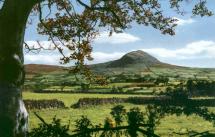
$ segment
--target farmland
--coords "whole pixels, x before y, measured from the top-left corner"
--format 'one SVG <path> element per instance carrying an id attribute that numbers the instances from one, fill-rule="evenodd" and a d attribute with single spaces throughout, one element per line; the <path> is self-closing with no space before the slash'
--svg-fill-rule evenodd
<path id="1" fill-rule="evenodd" d="M 100 82 L 105 79 L 105 84 L 95 82 L 89 82 L 82 76 L 69 73 L 60 67 L 48 66 L 37 66 L 38 68 L 45 67 L 45 72 L 40 69 L 29 69 L 26 78 L 23 95 L 24 100 L 41 100 L 54 102 L 54 100 L 62 101 L 66 107 L 59 108 L 57 107 L 43 108 L 43 106 L 36 106 L 42 109 L 28 109 L 29 113 L 30 129 L 36 128 L 41 121 L 35 116 L 35 112 L 43 118 L 47 122 L 51 122 L 52 118 L 55 116 L 61 120 L 63 124 L 68 124 L 70 120 L 70 132 L 72 133 L 75 127 L 75 120 L 80 119 L 82 115 L 86 116 L 91 120 L 93 124 L 98 125 L 103 123 L 105 118 L 110 117 L 111 108 L 117 105 L 123 105 L 128 110 L 134 107 L 138 107 L 145 113 L 148 105 L 153 104 L 160 105 L 162 111 L 168 110 L 168 112 L 165 116 L 161 118 L 159 124 L 158 123 L 154 132 L 160 136 L 187 136 L 187 132 L 194 134 L 204 132 L 213 136 L 215 134 L 214 119 L 215 107 L 214 103 L 215 97 L 214 91 L 215 91 L 215 69 L 191 68 L 170 65 L 162 63 L 148 56 L 151 63 L 147 64 L 151 67 L 146 67 L 146 62 L 141 61 L 146 57 L 140 59 L 135 57 L 136 61 L 134 65 L 128 65 L 124 62 L 129 62 L 130 57 L 134 57 L 134 52 L 117 61 L 117 63 L 111 62 L 93 65 L 91 68 L 97 76 L 100 76 Z M 112 67 L 119 64 L 122 66 Z M 208 110 L 207 115 L 205 110 Z M 79 104 L 77 108 L 77 103 Z"/>
<path id="2" fill-rule="evenodd" d="M 48 122 L 50 122 L 54 116 L 61 119 L 63 123 L 64 124 L 68 124 L 69 119 L 71 122 L 71 130 L 73 129 L 74 125 L 74 121 L 78 119 L 83 115 L 85 115 L 90 119 L 94 122 L 92 123 L 98 124 L 103 122 L 105 117 L 110 117 L 110 113 L 109 115 L 111 108 L 116 104 L 108 104 L 106 105 L 96 106 L 77 109 L 72 108 L 62 109 L 50 109 L 34 110 L 30 110 L 30 128 L 32 128 L 37 127 L 40 122 L 40 120 L 34 115 L 34 111 L 40 115 Z M 213 127 L 212 123 L 206 121 L 200 117 L 193 115 L 188 117 L 184 115 L 181 116 L 171 115 L 170 116 L 163 118 L 160 125 L 159 124 L 155 132 L 162 136 L 168 136 L 168 134 L 175 136 L 174 132 L 178 132 L 181 133 L 193 130 L 201 132 L 206 131 L 215 132 L 215 128 Z M 131 96 L 129 95 L 121 95 L 99 94 L 53 94 L 33 93 L 24 93 L 24 99 L 56 99 L 56 98 L 64 102 L 67 107 L 71 107 L 69 106 L 77 102 L 79 98 L 88 97 L 96 97 L 101 98 L 114 97 L 118 97 L 125 98 Z M 122 105 L 126 106 L 127 109 L 134 107 L 140 107 L 143 111 L 145 106 L 141 105 L 127 104 L 123 103 Z M 215 108 L 210 108 L 211 111 L 215 112 Z"/>

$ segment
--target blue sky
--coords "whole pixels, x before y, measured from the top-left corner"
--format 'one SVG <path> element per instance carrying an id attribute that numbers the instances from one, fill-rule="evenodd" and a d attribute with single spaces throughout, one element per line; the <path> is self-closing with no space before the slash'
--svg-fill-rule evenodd
<path id="1" fill-rule="evenodd" d="M 97 39 L 92 43 L 93 47 L 93 53 L 94 61 L 89 63 L 99 63 L 117 59 L 119 58 L 128 52 L 136 50 L 141 50 L 145 51 L 159 59 L 161 61 L 172 64 L 184 66 L 197 67 L 206 67 L 215 68 L 215 16 L 202 18 L 198 17 L 191 17 L 189 12 L 182 16 L 177 14 L 171 10 L 167 10 L 165 14 L 169 15 L 178 19 L 178 25 L 176 29 L 176 36 L 161 35 L 160 31 L 154 29 L 150 27 L 140 26 L 134 23 L 132 28 L 120 34 L 114 34 L 109 38 L 107 32 L 103 31 Z M 55 51 L 44 51 L 39 54 L 33 54 L 31 53 L 25 54 L 25 63 L 27 64 L 31 63 L 38 64 L 46 64 L 59 65 L 59 54 Z M 35 44 L 37 40 L 41 41 L 45 45 L 49 44 L 46 37 L 37 34 L 36 27 L 37 19 L 33 17 L 33 24 L 27 27 L 25 39 L 29 44 Z M 215 1 L 209 1 L 209 8 L 214 9 L 215 7 Z M 191 8 L 192 4 L 185 6 L 185 10 Z"/>

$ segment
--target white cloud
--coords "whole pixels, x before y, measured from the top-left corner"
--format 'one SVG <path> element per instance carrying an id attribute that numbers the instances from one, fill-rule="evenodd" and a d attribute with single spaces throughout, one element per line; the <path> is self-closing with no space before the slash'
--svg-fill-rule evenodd
<path id="1" fill-rule="evenodd" d="M 203 41 L 198 41 L 190 43 L 181 48 L 174 49 L 160 48 L 152 48 L 140 49 L 156 57 L 160 60 L 167 63 L 180 65 L 201 67 L 205 66 L 210 67 L 215 67 L 215 62 L 214 64 L 215 56 L 215 41 L 207 41 L 201 40 Z M 60 54 L 56 51 L 42 51 L 41 54 L 26 54 L 25 57 L 25 63 L 28 64 L 42 64 L 59 65 Z M 92 64 L 105 62 L 118 59 L 123 56 L 127 52 L 119 52 L 107 53 L 100 51 L 102 52 L 93 52 L 92 54 L 92 58 L 93 56 L 94 60 L 89 62 L 89 61 L 86 63 Z M 72 65 L 73 63 L 69 64 Z"/>
<path id="2" fill-rule="evenodd" d="M 59 65 L 59 60 L 61 56 L 60 55 L 57 50 L 53 51 L 49 51 L 43 50 L 38 54 L 33 54 L 31 53 L 25 54 L 25 64 L 46 64 L 55 65 Z M 116 52 L 112 53 L 96 52 L 92 52 L 92 57 L 95 59 L 92 61 L 88 61 L 86 62 L 90 64 L 101 63 L 117 59 L 124 55 L 126 53 Z M 54 45 L 49 41 L 40 41 L 40 45 L 46 48 L 47 48 Z M 26 43 L 31 47 L 39 47 L 37 41 L 27 41 Z M 65 50 L 66 54 L 69 54 L 69 51 L 67 50 Z M 70 65 L 74 64 L 75 63 L 71 62 Z"/>
<path id="3" fill-rule="evenodd" d="M 41 56 L 41 54 L 29 54 L 25 55 L 25 64 L 44 64 L 55 65 L 59 65 L 59 63 L 60 55 L 58 53 L 54 52 L 53 54 L 44 54 L 44 52 Z M 92 56 L 94 59 L 93 61 L 87 61 L 87 64 L 91 64 L 102 63 L 109 61 L 115 60 L 118 59 L 124 55 L 126 53 L 120 52 L 110 53 L 98 52 L 94 52 L 93 51 Z M 75 63 L 71 62 L 70 65 L 72 65 Z"/>
<path id="4" fill-rule="evenodd" d="M 193 42 L 188 44 L 184 47 L 182 48 L 172 50 L 163 48 L 159 48 L 143 49 L 142 50 L 147 52 L 157 57 L 163 58 L 166 59 L 171 59 L 184 60 L 195 59 L 202 58 L 200 59 L 207 58 L 211 59 L 211 58 L 215 59 L 215 42 L 213 41 L 196 41 L 198 42 Z"/>
<path id="5" fill-rule="evenodd" d="M 182 26 L 194 23 L 195 22 L 197 22 L 195 20 L 191 18 L 187 19 L 176 18 L 176 17 L 174 18 L 178 20 L 176 23 L 180 26 Z"/>
<path id="6" fill-rule="evenodd" d="M 59 54 L 57 54 L 56 50 L 48 51 L 41 49 L 39 53 L 36 54 L 32 53 L 31 52 L 24 55 L 25 59 L 25 64 L 46 64 L 55 65 L 59 65 L 59 61 L 60 57 Z M 41 46 L 46 49 L 51 48 L 51 50 L 54 46 L 52 42 L 50 41 L 39 41 L 39 45 L 37 41 L 26 41 L 26 42 L 30 48 L 39 48 Z M 57 42 L 55 43 L 59 44 L 61 43 Z"/>
<path id="7" fill-rule="evenodd" d="M 95 43 L 104 44 L 102 43 L 117 44 L 122 44 L 134 42 L 139 41 L 140 39 L 139 37 L 132 35 L 128 33 L 113 33 L 112 36 L 111 35 L 110 37 L 108 32 L 103 32 L 95 39 Z"/>
<path id="8" fill-rule="evenodd" d="M 120 52 L 109 53 L 99 52 L 93 52 L 92 55 L 92 57 L 95 59 L 91 62 L 88 63 L 92 64 L 93 62 L 93 64 L 97 63 L 101 63 L 114 60 L 118 59 L 124 55 L 126 53 Z"/>
<path id="9" fill-rule="evenodd" d="M 44 64 L 55 65 L 59 65 L 59 62 L 60 56 L 56 54 L 47 55 L 33 54 L 28 54 L 26 55 L 25 56 L 25 64 Z"/>

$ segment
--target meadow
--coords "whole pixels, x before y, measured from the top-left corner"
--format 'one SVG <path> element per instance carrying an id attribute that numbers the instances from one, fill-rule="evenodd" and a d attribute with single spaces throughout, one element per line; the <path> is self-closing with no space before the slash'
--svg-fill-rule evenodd
<path id="1" fill-rule="evenodd" d="M 179 92 L 179 93 L 186 89 L 186 91 L 190 90 L 187 96 L 193 100 L 200 99 L 201 100 L 215 99 L 214 92 L 215 71 L 212 69 L 202 69 L 179 67 L 168 68 L 162 67 L 152 67 L 150 71 L 136 69 L 130 72 L 122 72 L 122 70 L 114 69 L 114 71 L 107 71 L 107 73 L 101 73 L 101 75 L 106 77 L 107 84 L 102 85 L 95 82 L 90 83 L 80 76 L 75 76 L 64 71 L 47 73 L 37 73 L 27 74 L 23 95 L 23 100 L 49 100 L 56 99 L 63 102 L 67 108 L 30 109 L 28 110 L 29 114 L 29 131 L 37 127 L 41 121 L 33 114 L 36 113 L 42 117 L 47 123 L 51 122 L 54 117 L 59 118 L 64 125 L 70 123 L 70 133 L 72 133 L 75 127 L 75 121 L 83 116 L 86 116 L 96 125 L 104 123 L 105 118 L 110 117 L 111 108 L 119 104 L 124 106 L 128 110 L 134 107 L 139 107 L 144 113 L 146 110 L 146 104 L 122 103 L 109 103 L 97 105 L 85 105 L 84 107 L 76 108 L 70 107 L 79 101 L 79 99 L 90 98 L 119 98 L 142 97 L 160 97 L 172 94 L 172 90 L 179 86 L 183 88 Z M 213 136 L 215 133 L 215 128 L 213 124 L 214 121 L 206 121 L 204 118 L 194 114 L 188 116 L 188 115 L 181 113 L 180 115 L 170 114 L 161 119 L 155 130 L 155 133 L 162 137 L 171 136 L 177 137 L 178 136 L 188 136 L 188 133 L 196 134 L 197 137 L 199 133 L 209 133 Z M 208 108 L 210 112 L 215 113 L 215 107 L 209 104 Z M 176 93 L 176 98 L 180 98 L 183 94 Z M 191 85 L 187 85 L 188 81 L 190 81 Z M 191 92 L 192 90 L 196 92 Z"/>
<path id="2" fill-rule="evenodd" d="M 81 98 L 86 97 L 90 98 L 92 97 L 105 98 L 109 98 L 116 97 L 125 98 L 133 96 L 137 96 L 137 95 L 121 95 L 99 94 L 65 94 L 55 93 L 51 94 L 39 93 L 34 93 L 26 92 L 22 95 L 24 99 L 33 99 L 37 100 L 44 99 L 57 99 L 63 101 L 68 108 L 64 109 L 55 109 L 29 110 L 29 115 L 30 129 L 37 127 L 40 122 L 41 124 L 41 122 L 34 114 L 35 112 L 45 119 L 47 123 L 48 122 L 51 122 L 52 118 L 56 116 L 57 118 L 61 119 L 63 124 L 68 124 L 70 120 L 70 125 L 71 132 L 74 128 L 74 124 L 75 120 L 79 119 L 82 115 L 86 116 L 95 124 L 103 123 L 103 122 L 106 117 L 110 117 L 110 111 L 113 106 L 118 105 L 116 104 L 111 104 L 95 106 L 90 106 L 90 107 L 74 109 L 75 108 L 70 108 L 70 105 L 75 103 Z M 189 131 L 196 131 L 201 132 L 208 131 L 211 133 L 215 133 L 215 128 L 212 123 L 206 121 L 202 118 L 198 116 L 194 115 L 188 117 L 188 116 L 184 115 L 178 116 L 174 115 L 170 115 L 160 120 L 162 121 L 160 123 L 156 129 L 156 133 L 160 135 L 161 136 L 182 136 L 175 133 L 181 133 L 181 134 L 185 133 Z M 128 109 L 129 109 L 133 107 L 138 107 L 142 109 L 144 111 L 145 106 L 144 105 L 140 105 L 128 104 L 123 103 L 122 106 L 123 105 Z M 215 108 L 210 108 L 211 112 L 215 112 Z M 138 96 L 142 96 L 143 95 L 139 95 Z"/>

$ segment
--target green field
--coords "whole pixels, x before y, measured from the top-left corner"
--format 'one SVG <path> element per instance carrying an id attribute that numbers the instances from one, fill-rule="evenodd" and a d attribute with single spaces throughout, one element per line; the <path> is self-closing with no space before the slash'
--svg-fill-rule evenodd
<path id="1" fill-rule="evenodd" d="M 30 117 L 30 129 L 37 127 L 40 122 L 38 119 L 33 113 L 36 112 L 48 122 L 50 122 L 54 116 L 61 119 L 64 124 L 68 124 L 70 119 L 71 123 L 71 132 L 73 128 L 74 130 L 74 121 L 84 115 L 91 119 L 93 123 L 97 124 L 102 123 L 106 117 L 110 117 L 110 109 L 115 105 L 108 104 L 106 105 L 102 105 L 84 108 L 75 109 L 71 108 L 65 109 L 53 109 L 31 110 L 29 111 Z M 188 117 L 184 115 L 181 116 L 171 115 L 162 119 L 155 132 L 161 136 L 180 136 L 176 134 L 173 133 L 182 133 L 182 134 L 188 131 L 196 131 L 200 132 L 209 131 L 212 133 L 215 133 L 215 127 L 213 127 L 212 123 L 206 121 L 200 117 L 193 115 Z M 23 98 L 26 99 L 39 99 L 37 100 L 44 99 L 57 99 L 63 101 L 67 107 L 77 102 L 79 98 L 87 97 L 90 98 L 96 98 L 94 97 L 102 98 L 106 98 L 117 97 L 124 98 L 132 96 L 130 95 L 120 95 L 98 94 L 49 94 L 41 93 L 43 94 L 36 93 L 24 92 L 23 94 Z M 145 106 L 141 105 L 125 104 L 121 104 L 123 105 L 128 109 L 134 107 L 139 107 L 144 111 Z M 211 111 L 215 112 L 215 108 L 210 108 Z M 136 95 L 131 95 L 134 96 L 138 96 Z"/>
<path id="2" fill-rule="evenodd" d="M 148 97 L 157 97 L 168 96 L 168 90 L 173 91 L 179 87 L 183 87 L 178 91 L 184 93 L 184 88 L 187 96 L 191 99 L 207 100 L 214 99 L 214 92 L 215 88 L 214 84 L 215 80 L 215 69 L 189 68 L 160 63 L 157 66 L 151 67 L 149 71 L 141 62 L 144 58 L 140 60 L 140 62 L 134 65 L 129 65 L 126 67 L 112 68 L 106 67 L 112 62 L 100 64 L 92 66 L 95 76 L 104 76 L 106 84 L 102 85 L 94 81 L 90 82 L 80 75 L 74 76 L 74 74 L 69 74 L 68 72 L 59 70 L 52 72 L 48 72 L 49 69 L 46 67 L 47 74 L 41 70 L 31 69 L 35 71 L 27 75 L 25 82 L 23 96 L 24 100 L 47 100 L 56 99 L 64 102 L 64 103 L 67 108 L 56 109 L 58 108 L 40 109 L 29 109 L 29 120 L 30 130 L 37 127 L 40 121 L 34 114 L 35 112 L 45 119 L 46 122 L 51 122 L 53 117 L 61 119 L 63 124 L 68 124 L 70 120 L 70 132 L 71 134 L 75 127 L 75 120 L 80 119 L 83 115 L 88 117 L 92 121 L 94 125 L 103 124 L 106 117 L 110 117 L 111 108 L 119 104 L 111 104 L 107 103 L 102 105 L 88 105 L 78 108 L 72 108 L 69 106 L 76 104 L 80 99 L 87 98 L 111 98 Z M 155 133 L 162 137 L 168 137 L 187 136 L 187 132 L 207 132 L 215 134 L 215 126 L 201 117 L 193 114 L 188 116 L 180 112 L 180 115 L 170 114 L 161 119 L 159 124 L 156 126 Z M 146 105 L 137 105 L 129 103 L 121 103 L 129 112 L 129 108 L 138 107 L 144 112 L 146 112 Z M 208 107 L 209 111 L 215 114 L 215 107 Z M 192 85 L 186 86 L 189 80 L 193 81 Z M 181 97 L 182 94 L 176 94 L 176 100 Z M 195 92 L 188 91 L 189 88 Z M 37 66 L 37 68 L 41 68 L 41 66 Z"/>

